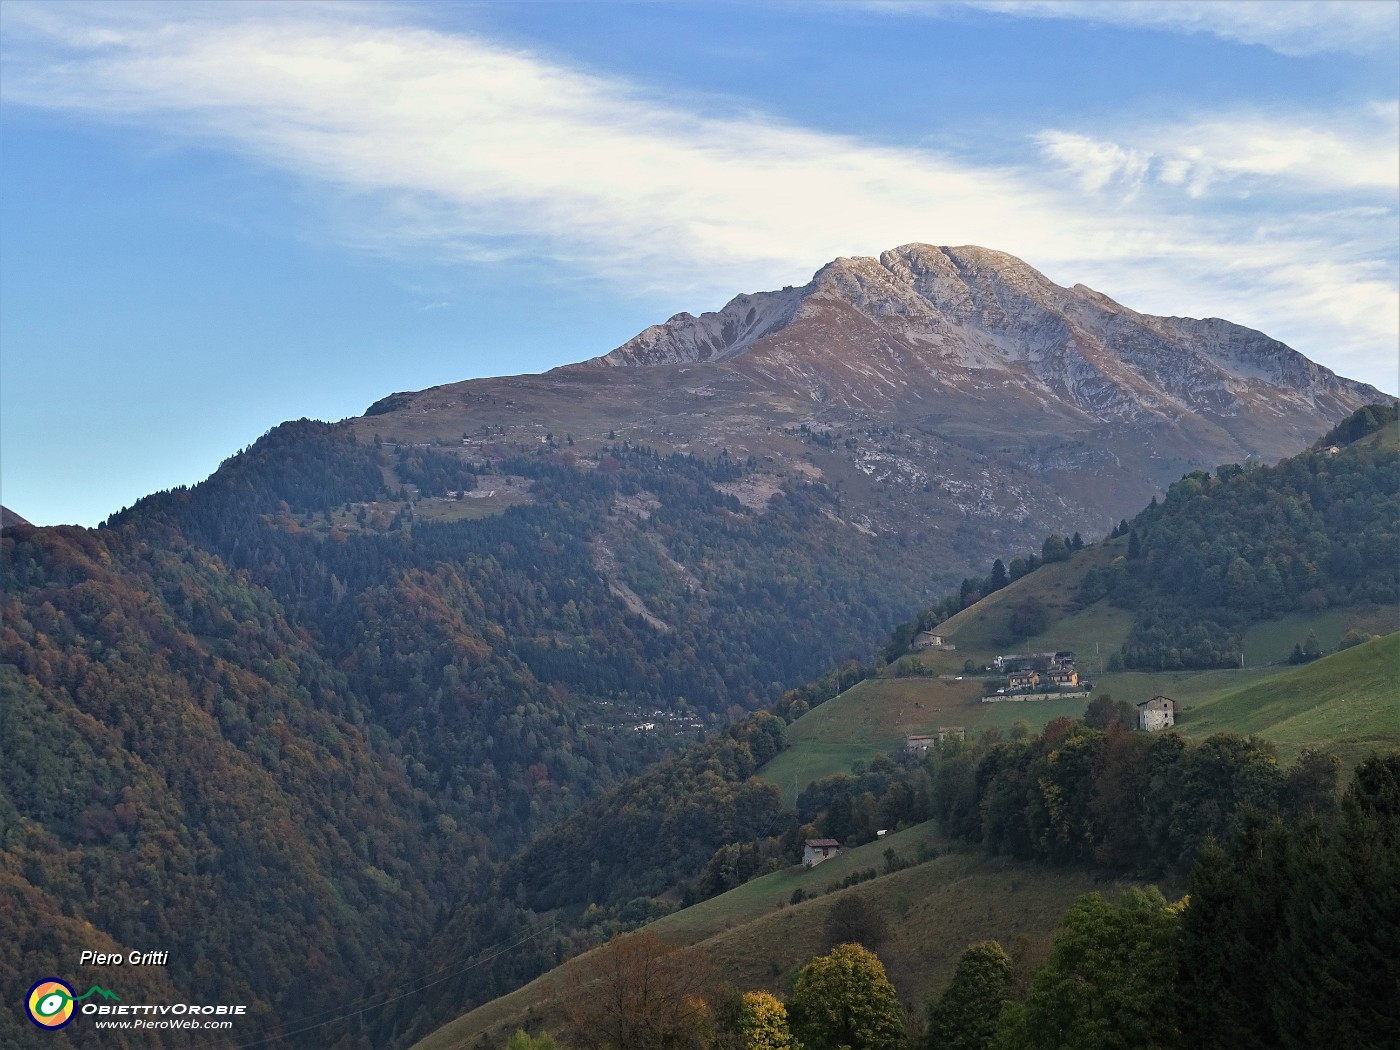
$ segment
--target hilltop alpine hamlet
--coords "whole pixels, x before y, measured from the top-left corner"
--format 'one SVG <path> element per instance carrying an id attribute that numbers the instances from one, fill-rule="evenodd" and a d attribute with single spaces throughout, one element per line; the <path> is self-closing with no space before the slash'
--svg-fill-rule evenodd
<path id="1" fill-rule="evenodd" d="M 195 484 L 148 495 L 95 528 L 37 527 L 4 509 L 0 728 L 0 1045 L 567 1050 L 1376 1047 L 1400 1046 L 1400 462 L 1396 400 L 1229 320 L 1144 315 L 1082 285 L 1061 288 L 1022 260 L 987 248 L 907 244 L 872 258 L 837 258 L 802 286 L 739 295 L 715 312 L 677 315 L 602 355 L 538 375 L 473 380 L 383 397 L 353 420 L 284 422 Z M 232 1029 L 98 1028 L 127 1004 L 224 1004 Z"/>

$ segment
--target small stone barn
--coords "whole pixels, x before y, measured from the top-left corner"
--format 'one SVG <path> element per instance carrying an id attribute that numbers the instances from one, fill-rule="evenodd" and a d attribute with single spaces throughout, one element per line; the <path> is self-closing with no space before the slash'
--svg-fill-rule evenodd
<path id="1" fill-rule="evenodd" d="M 1173 727 L 1175 720 L 1175 701 L 1165 696 L 1159 695 L 1137 704 L 1138 720 L 1138 729 L 1151 732 Z"/>

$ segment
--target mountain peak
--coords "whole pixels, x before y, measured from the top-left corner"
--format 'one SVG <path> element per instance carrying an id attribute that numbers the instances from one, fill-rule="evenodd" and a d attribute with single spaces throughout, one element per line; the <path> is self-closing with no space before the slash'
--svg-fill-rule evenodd
<path id="1" fill-rule="evenodd" d="M 897 316 L 939 327 L 939 313 L 966 320 L 979 316 L 990 323 L 996 320 L 984 307 L 1005 292 L 1042 300 L 1053 290 L 1070 295 L 1024 261 L 1007 253 L 975 245 L 949 247 L 913 242 L 882 252 L 880 256 L 839 257 L 820 268 L 806 286 L 738 295 L 719 310 L 695 315 L 683 311 L 662 324 L 652 326 L 606 355 L 586 362 L 591 365 L 621 367 L 724 361 L 743 354 L 761 340 L 814 313 L 821 303 L 840 302 L 874 318 Z M 1109 304 L 1108 298 L 1083 288 L 1083 293 Z"/>
<path id="2" fill-rule="evenodd" d="M 1056 401 L 1085 421 L 1134 419 L 1146 414 L 1168 419 L 1199 410 L 1218 417 L 1252 412 L 1245 404 L 1270 402 L 1331 417 L 1384 396 L 1374 388 L 1341 378 L 1282 343 L 1256 331 L 1216 318 L 1159 317 L 1137 313 L 1083 284 L 1063 288 L 1015 255 L 975 245 L 952 247 L 910 242 L 872 257 L 840 257 L 821 267 L 806 286 L 736 296 L 720 310 L 694 315 L 685 312 L 647 330 L 588 365 L 622 367 L 709 363 L 751 374 L 822 403 L 869 409 L 880 403 L 905 403 L 1011 385 L 1041 402 Z"/>

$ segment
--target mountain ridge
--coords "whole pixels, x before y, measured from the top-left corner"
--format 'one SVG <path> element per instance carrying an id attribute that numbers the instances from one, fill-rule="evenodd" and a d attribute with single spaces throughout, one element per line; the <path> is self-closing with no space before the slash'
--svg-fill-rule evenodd
<path id="1" fill-rule="evenodd" d="M 1223 320 L 1141 315 L 1082 285 L 1064 289 L 1018 258 L 988 248 L 906 245 L 874 257 L 829 261 L 807 285 L 736 296 L 717 312 L 677 314 L 603 355 L 536 375 L 473 380 L 387 396 L 350 424 L 360 439 L 451 445 L 473 458 L 563 447 L 577 460 L 595 462 L 615 441 L 706 458 L 724 454 L 752 460 L 767 492 L 789 483 L 821 483 L 842 495 L 836 516 L 853 530 L 918 540 L 933 561 L 964 564 L 1058 531 L 1103 532 L 1188 472 L 1233 462 L 1272 462 L 1299 451 L 1362 404 L 1394 400 L 1372 387 L 1343 378 L 1263 333 Z"/>
<path id="2" fill-rule="evenodd" d="M 1365 403 L 1383 398 L 1380 390 L 1339 377 L 1276 339 L 1219 318 L 1161 317 L 1139 313 L 1084 285 L 1063 288 L 1014 255 L 977 246 L 939 247 L 914 243 L 871 257 L 838 258 L 820 268 L 806 286 L 737 296 L 719 310 L 695 316 L 684 312 L 649 328 L 611 352 L 583 363 L 588 366 L 636 367 L 760 358 L 754 369 L 777 377 L 793 348 L 812 348 L 810 336 L 794 340 L 792 330 L 841 324 L 831 313 L 851 310 L 874 327 L 870 334 L 888 350 L 906 350 L 900 362 L 912 371 L 922 365 L 936 380 L 969 382 L 972 372 L 1023 373 L 1102 421 L 1133 416 L 1135 407 L 1167 414 L 1182 401 L 1224 413 L 1251 394 L 1251 381 L 1287 386 L 1317 408 L 1319 399 L 1334 403 L 1343 390 Z M 889 382 L 888 370 L 874 369 Z"/>

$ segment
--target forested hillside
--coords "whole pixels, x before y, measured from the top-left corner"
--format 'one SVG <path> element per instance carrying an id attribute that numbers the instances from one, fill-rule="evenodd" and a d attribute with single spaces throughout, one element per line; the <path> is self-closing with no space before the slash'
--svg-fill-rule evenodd
<path id="1" fill-rule="evenodd" d="M 322 1027 L 299 1038 L 303 1045 L 379 1046 L 402 1040 L 444 1011 L 503 992 L 597 939 L 789 861 L 805 825 L 855 837 L 934 813 L 928 777 L 883 767 L 805 795 L 796 814 L 751 773 L 782 746 L 779 718 L 759 715 L 584 810 L 578 807 L 709 731 L 767 704 L 789 720 L 872 670 L 856 663 L 812 681 L 847 658 L 867 656 L 897 617 L 947 578 L 892 570 L 918 555 L 838 523 L 839 496 L 822 484 L 790 482 L 756 505 L 732 494 L 756 466 L 727 454 L 705 460 L 620 443 L 583 462 L 558 443 L 471 459 L 459 448 L 357 441 L 346 428 L 303 421 L 278 428 L 199 485 L 149 497 L 97 530 L 6 528 L 3 630 L 0 640 L 0 868 L 7 897 L 3 982 L 22 991 L 21 961 L 63 971 L 90 927 L 120 948 L 160 944 L 172 951 L 167 980 L 249 1004 L 263 1028 L 349 1000 L 369 1003 L 352 1027 Z M 1385 418 L 1357 419 L 1333 437 L 1346 448 L 1319 447 L 1280 466 L 1191 475 L 1125 528 L 1134 552 L 1083 585 L 1131 608 L 1168 610 L 1139 622 L 1124 661 L 1222 661 L 1230 638 L 1255 612 L 1394 595 L 1394 579 L 1373 568 L 1394 524 L 1394 493 L 1382 483 L 1396 456 Z M 441 971 L 468 973 L 425 999 L 393 1003 L 375 995 L 384 974 Z M 478 490 L 513 492 L 518 505 L 481 515 L 468 500 Z M 1158 588 L 1177 578 L 1193 601 L 1167 603 Z M 1041 557 L 1067 558 L 1077 544 L 1054 536 Z M 964 585 L 959 601 L 1004 580 L 996 573 Z M 1254 590 L 1235 593 L 1237 560 L 1251 571 Z M 1204 631 L 1215 650 L 1180 644 Z M 513 861 L 534 835 L 564 820 Z"/>
<path id="2" fill-rule="evenodd" d="M 1025 732 L 946 746 L 927 765 L 883 758 L 810 784 L 785 812 L 771 786 L 748 780 L 755 738 L 770 751 L 769 734 L 753 719 L 719 739 L 610 793 L 543 834 L 507 870 L 507 880 L 534 917 L 522 913 L 517 930 L 527 930 L 552 908 L 562 908 L 561 925 L 579 918 L 595 937 L 737 885 L 755 876 L 796 862 L 804 833 L 835 837 L 848 846 L 874 839 L 876 832 L 934 818 L 951 837 L 1024 860 L 1093 866 L 1124 875 L 1185 877 L 1203 841 L 1231 841 L 1251 816 L 1334 810 L 1341 765 L 1322 752 L 1307 752 L 1293 768 L 1281 767 L 1275 747 L 1260 739 L 1225 735 L 1194 745 L 1175 735 L 1156 739 L 1124 730 L 1132 716 L 1106 698 L 1092 707 L 1090 727 L 1059 718 L 1037 737 Z M 1221 468 L 1214 477 L 1192 476 L 1117 532 L 1124 536 L 1161 521 L 1152 542 L 1165 544 L 1176 535 L 1184 548 L 1208 535 L 1263 562 L 1274 550 L 1289 570 L 1308 571 L 1290 545 L 1315 520 L 1313 507 L 1337 502 L 1384 537 L 1395 457 L 1393 409 L 1359 412 L 1310 451 L 1275 468 Z M 884 659 L 893 661 L 906 651 L 913 632 L 982 597 L 1093 545 L 1079 536 L 1051 536 L 1034 555 L 1000 561 L 986 579 L 969 579 L 937 609 L 899 629 L 884 646 Z M 1162 599 L 1152 587 L 1144 541 L 1118 540 L 1125 553 L 1111 562 L 1114 600 L 1144 611 Z M 853 662 L 783 696 L 772 709 L 788 723 L 877 670 Z M 1394 601 L 1384 573 L 1364 579 L 1353 573 L 1336 576 L 1324 598 L 1337 604 Z M 1085 606 L 1109 597 L 1094 569 L 1073 583 L 1071 604 Z M 1348 529 L 1322 551 L 1342 560 L 1349 546 L 1371 542 Z M 1237 610 L 1236 631 L 1274 609 Z M 736 832 L 730 818 L 738 805 L 748 806 L 750 825 Z M 434 957 L 445 962 L 449 938 L 439 942 Z"/>
<path id="3" fill-rule="evenodd" d="M 765 1044 L 735 1043 L 726 979 L 784 1000 L 794 1031 L 805 1008 L 802 947 L 856 941 L 896 962 L 890 976 L 906 1008 L 883 1041 L 855 1045 L 1002 1048 L 1080 1046 L 1084 1048 L 1234 1046 L 1254 1035 L 1253 1045 L 1310 1045 L 1298 1034 L 1343 1024 L 1359 1045 L 1382 1046 L 1400 1020 L 1384 988 L 1395 981 L 1400 934 L 1390 877 L 1397 862 L 1396 754 L 1364 760 L 1344 796 L 1337 758 L 1314 751 L 1285 767 L 1267 741 L 1224 734 L 1193 743 L 1173 733 L 1135 733 L 1124 727 L 1121 707 L 1105 701 L 1084 722 L 1058 718 L 1041 733 L 987 734 L 973 743 L 950 739 L 923 758 L 886 758 L 813 784 L 798 802 L 799 835 L 838 836 L 847 855 L 809 872 L 798 865 L 783 835 L 768 866 L 736 871 L 765 842 L 744 838 L 716 851 L 697 886 L 726 895 L 657 922 L 662 940 L 645 934 L 571 961 L 559 972 L 432 1035 L 424 1047 L 502 1046 L 510 1026 L 521 1022 L 558 1033 L 562 1048 L 652 1046 L 615 1033 L 656 1024 L 681 1024 L 680 1045 L 707 1050 Z M 597 1042 L 595 1025 L 615 1006 L 607 987 L 615 962 L 640 982 L 649 952 L 680 953 L 691 981 L 687 995 L 711 1003 L 704 1023 L 687 1023 L 662 995 L 629 1003 L 612 1021 L 612 1041 Z M 1003 978 L 972 988 L 930 984 L 922 962 L 955 954 L 962 944 L 919 944 L 919 936 L 983 938 L 1013 915 L 1016 937 L 995 948 Z M 647 836 L 663 873 L 686 836 L 682 816 L 697 804 L 658 790 L 686 781 L 649 773 L 647 793 L 661 812 L 620 805 L 615 823 Z M 1152 879 L 1191 896 L 1172 906 L 1154 889 L 1131 889 L 1116 902 L 1088 893 L 1067 912 L 1052 950 L 1041 907 L 1040 884 L 1074 882 L 1081 893 Z M 598 864 L 619 840 L 609 831 L 598 846 L 575 838 L 579 871 Z M 949 898 L 949 873 L 975 869 L 996 884 L 984 892 L 968 880 Z M 851 986 L 831 999 L 831 1018 L 856 1007 L 863 995 Z M 568 840 L 546 835 L 531 853 L 533 863 Z M 582 915 L 618 915 L 605 898 Z M 1329 993 L 1312 986 L 1316 973 L 1334 982 Z M 1354 997 L 1337 991 L 1355 987 L 1373 993 Z M 930 833 L 930 819 L 955 842 Z M 995 869 L 997 854 L 1019 859 Z M 712 969 L 721 958 L 736 972 Z"/>
<path id="4" fill-rule="evenodd" d="M 1355 603 L 1394 603 L 1400 600 L 1400 565 L 1393 556 L 1400 542 L 1400 491 L 1397 486 L 1396 410 L 1363 408 L 1338 429 L 1337 441 L 1353 434 L 1351 444 L 1338 448 L 1331 433 L 1309 451 L 1268 468 L 1222 467 L 1213 474 L 1196 472 L 1170 487 L 1164 503 L 1150 507 L 1130 523 L 1127 572 L 1108 571 L 1084 582 L 1084 600 L 1102 591 L 1139 614 L 1123 655 L 1125 666 L 1142 668 L 1207 667 L 1238 663 L 1240 629 L 1248 623 L 1295 610 L 1314 610 Z"/>
<path id="5" fill-rule="evenodd" d="M 725 456 L 708 462 L 620 445 L 586 468 L 560 452 L 472 461 L 455 449 L 358 443 L 345 427 L 302 421 L 277 428 L 201 484 L 149 497 L 97 529 L 5 529 L 3 632 L 0 636 L 0 868 L 7 889 L 0 963 L 7 994 L 23 992 L 29 967 L 66 972 L 87 923 L 120 946 L 169 949 L 169 981 L 248 1004 L 261 1024 L 293 1002 L 300 1017 L 369 988 L 427 942 L 457 900 L 485 900 L 498 889 L 494 868 L 539 829 L 664 755 L 851 655 L 863 652 L 916 597 L 919 581 L 881 581 L 877 544 L 836 549 L 840 531 L 824 512 L 835 497 L 820 486 L 792 486 L 760 514 L 718 488 L 750 468 Z M 476 484 L 518 486 L 525 502 L 497 515 L 434 521 L 433 509 L 456 510 Z M 371 1017 L 343 1045 L 382 1045 Z M 482 947 L 511 925 L 509 909 L 490 916 Z"/>
<path id="6" fill-rule="evenodd" d="M 1272 466 L 1228 465 L 1187 475 L 1132 519 L 1122 521 L 1111 535 L 1128 537 L 1123 555 L 1104 566 L 1086 568 L 1076 582 L 1072 605 L 1080 610 L 1102 600 L 1134 613 L 1132 629 L 1110 669 L 1166 670 L 1239 666 L 1245 628 L 1291 612 L 1316 612 L 1349 605 L 1392 605 L 1400 601 L 1400 565 L 1393 554 L 1400 544 L 1400 493 L 1395 483 L 1400 464 L 1397 406 L 1393 404 L 1363 407 L 1306 451 Z M 1084 547 L 1083 538 L 1049 536 L 1040 551 L 995 562 L 988 576 L 965 578 L 959 590 L 896 630 L 884 651 L 890 661 L 905 652 L 915 631 L 930 629 L 1048 563 L 1063 561 Z M 1030 599 L 1006 605 L 1009 616 L 1001 641 L 1009 647 L 1046 629 L 1044 603 Z"/>

